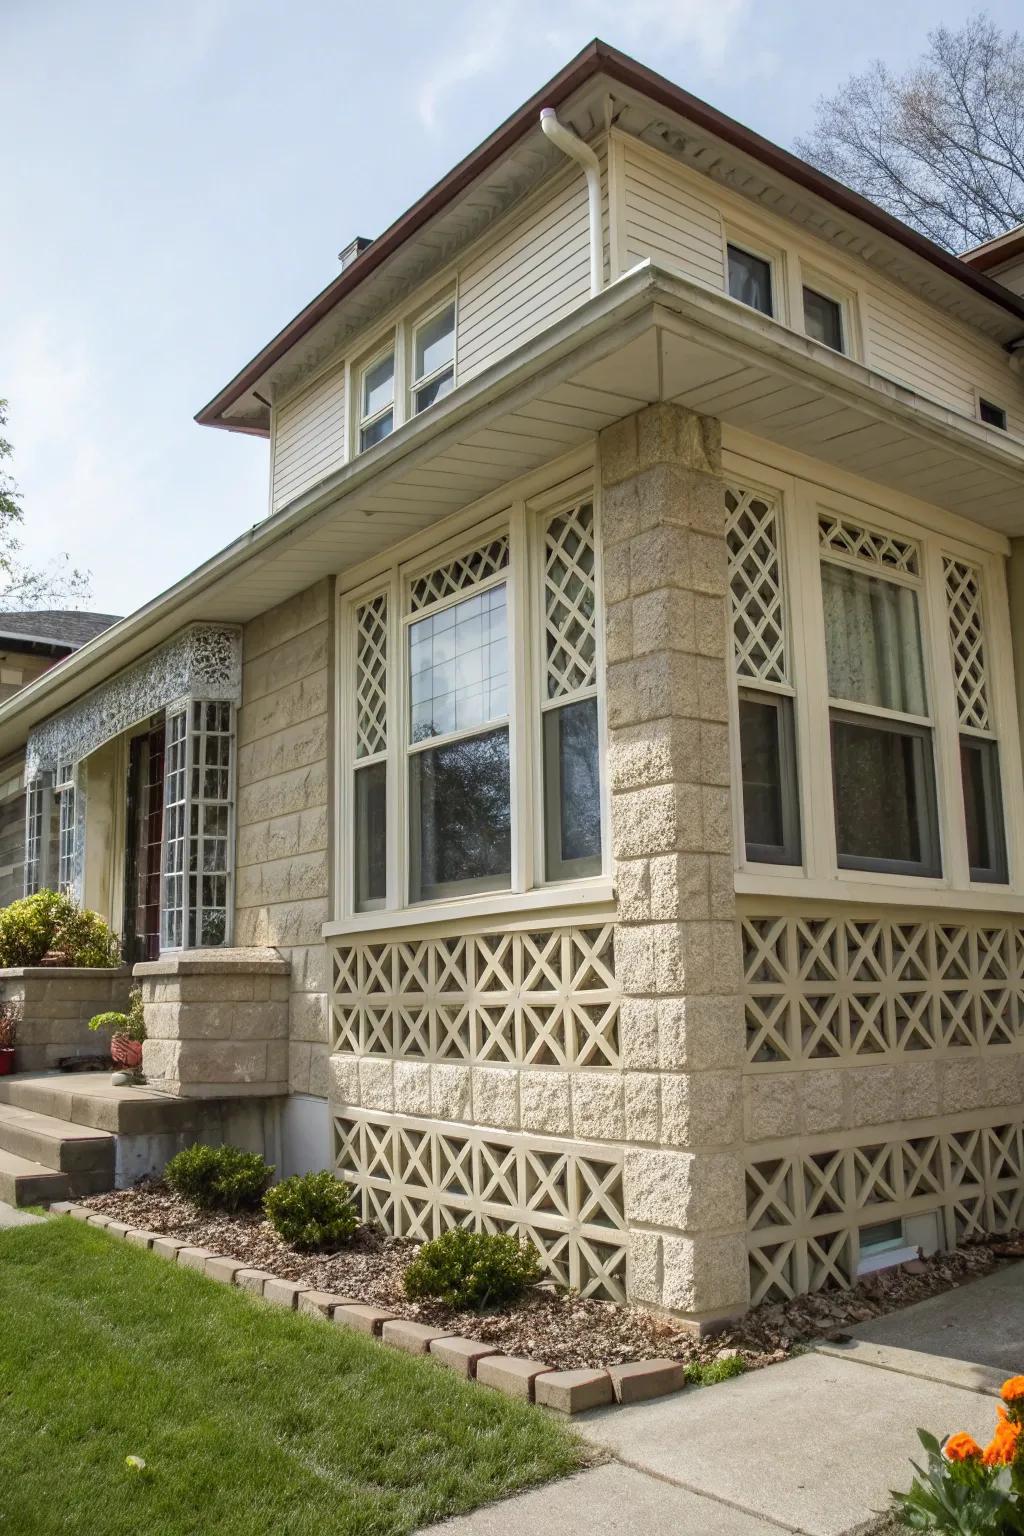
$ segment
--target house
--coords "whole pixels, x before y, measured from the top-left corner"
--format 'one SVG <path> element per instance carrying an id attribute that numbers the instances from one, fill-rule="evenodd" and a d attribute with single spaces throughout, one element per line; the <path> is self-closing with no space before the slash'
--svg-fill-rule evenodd
<path id="1" fill-rule="evenodd" d="M 270 443 L 269 514 L 225 550 L 0 706 L 0 753 L 26 786 L 28 887 L 53 877 L 111 919 L 145 991 L 149 1085 L 173 1100 L 259 1101 L 282 1169 L 329 1165 L 354 1186 L 367 1216 L 412 1237 L 465 1221 L 529 1236 L 552 1274 L 590 1294 L 630 1298 L 705 1325 L 762 1299 L 848 1282 L 866 1269 L 1020 1222 L 1024 1190 L 1024 807 L 1019 720 L 1024 663 L 1024 269 L 1019 236 L 961 259 L 616 50 L 596 40 L 381 236 L 351 243 L 337 277 L 197 415 L 204 426 L 264 435 Z"/>

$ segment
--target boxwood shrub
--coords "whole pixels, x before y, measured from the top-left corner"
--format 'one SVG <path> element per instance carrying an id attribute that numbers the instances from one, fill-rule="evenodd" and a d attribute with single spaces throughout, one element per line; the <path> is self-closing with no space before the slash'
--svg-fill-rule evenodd
<path id="1" fill-rule="evenodd" d="M 270 1189 L 264 1199 L 264 1208 L 269 1219 L 282 1239 L 296 1248 L 306 1250 L 331 1251 L 349 1243 L 358 1223 L 348 1187 L 326 1170 L 289 1177 Z"/>
<path id="2" fill-rule="evenodd" d="M 274 1167 L 268 1164 L 261 1155 L 231 1146 L 214 1147 L 199 1144 L 184 1149 L 169 1160 L 164 1172 L 165 1180 L 175 1192 L 202 1209 L 221 1209 L 229 1212 L 258 1209 L 274 1172 Z"/>
<path id="3" fill-rule="evenodd" d="M 409 1300 L 435 1298 L 454 1308 L 478 1310 L 513 1300 L 541 1278 L 541 1267 L 536 1250 L 507 1234 L 477 1233 L 455 1228 L 424 1244 L 416 1258 L 405 1271 L 404 1286 Z"/>
<path id="4" fill-rule="evenodd" d="M 49 890 L 43 890 L 13 902 L 0 910 L 0 967 L 36 967 L 49 950 L 64 953 L 69 965 L 93 968 L 117 966 L 121 964 L 120 946 L 116 937 L 97 913 L 81 908 L 68 896 Z"/>

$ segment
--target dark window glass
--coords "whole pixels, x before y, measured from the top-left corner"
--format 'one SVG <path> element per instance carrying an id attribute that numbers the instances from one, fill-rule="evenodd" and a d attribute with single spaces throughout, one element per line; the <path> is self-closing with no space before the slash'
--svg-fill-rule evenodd
<path id="1" fill-rule="evenodd" d="M 429 900 L 470 891 L 508 888 L 511 868 L 509 740 L 507 727 L 413 753 L 410 759 L 411 900 Z"/>
<path id="2" fill-rule="evenodd" d="M 792 701 L 789 697 L 741 694 L 739 702 L 740 741 L 744 827 L 747 858 L 754 862 L 800 863 L 799 806 L 796 779 Z"/>
<path id="3" fill-rule="evenodd" d="M 981 421 L 1002 430 L 1007 430 L 1007 414 L 1005 409 L 983 398 L 979 398 L 979 413 Z"/>
<path id="4" fill-rule="evenodd" d="M 372 423 L 360 430 L 360 448 L 365 450 L 386 438 L 393 430 L 394 421 L 393 412 L 389 410 Z"/>
<path id="5" fill-rule="evenodd" d="M 773 314 L 771 267 L 769 262 L 729 243 L 728 250 L 728 270 L 729 292 L 733 298 L 769 316 Z"/>
<path id="6" fill-rule="evenodd" d="M 383 905 L 386 897 L 386 764 L 381 762 L 359 768 L 355 775 L 354 836 L 355 845 L 354 896 L 357 911 Z"/>
<path id="7" fill-rule="evenodd" d="M 453 388 L 454 378 L 452 370 L 447 370 L 425 385 L 417 389 L 415 393 L 415 409 L 418 414 L 451 392 Z"/>
<path id="8" fill-rule="evenodd" d="M 843 340 L 842 311 L 840 304 L 808 287 L 803 287 L 804 325 L 806 334 L 838 352 L 844 352 Z"/>
<path id="9" fill-rule="evenodd" d="M 545 713 L 544 720 L 545 815 L 546 823 L 546 871 L 548 880 L 578 877 L 601 872 L 601 823 L 597 700 L 588 698 Z"/>
<path id="10" fill-rule="evenodd" d="M 930 875 L 940 874 L 931 732 L 927 728 L 833 714 L 831 722 L 832 758 L 838 859 L 841 867 Z"/>
<path id="11" fill-rule="evenodd" d="M 960 736 L 960 754 L 970 872 L 971 880 L 1005 884 L 1007 873 L 997 744 L 993 741 L 967 736 Z"/>

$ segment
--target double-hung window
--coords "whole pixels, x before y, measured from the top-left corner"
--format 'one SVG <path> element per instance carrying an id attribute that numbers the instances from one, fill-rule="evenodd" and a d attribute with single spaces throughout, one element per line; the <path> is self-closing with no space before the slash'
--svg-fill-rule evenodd
<path id="1" fill-rule="evenodd" d="M 602 796 L 599 749 L 598 630 L 595 511 L 589 494 L 532 507 L 521 504 L 474 536 L 453 540 L 445 553 L 395 566 L 386 583 L 363 589 L 348 607 L 350 678 L 347 903 L 356 913 L 543 886 L 598 875 L 602 868 Z"/>
<path id="2" fill-rule="evenodd" d="M 413 414 L 418 414 L 448 394 L 454 386 L 455 336 L 455 303 L 452 299 L 440 309 L 428 315 L 415 326 L 413 333 L 412 358 L 412 392 Z"/>
<path id="3" fill-rule="evenodd" d="M 395 352 L 392 346 L 365 365 L 360 372 L 359 385 L 359 450 L 364 451 L 390 435 L 395 425 Z"/>
<path id="4" fill-rule="evenodd" d="M 804 318 L 804 328 L 807 335 L 839 353 L 845 353 L 843 308 L 841 303 L 812 287 L 804 285 L 802 291 Z"/>
<path id="5" fill-rule="evenodd" d="M 729 241 L 727 248 L 727 264 L 728 290 L 731 297 L 748 306 L 768 316 L 773 316 L 775 312 L 773 289 L 772 266 L 769 260 Z"/>

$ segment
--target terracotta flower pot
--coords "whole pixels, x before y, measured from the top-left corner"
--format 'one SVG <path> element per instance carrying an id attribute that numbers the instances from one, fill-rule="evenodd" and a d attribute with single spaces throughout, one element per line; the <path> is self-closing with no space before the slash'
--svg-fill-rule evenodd
<path id="1" fill-rule="evenodd" d="M 134 1071 L 141 1067 L 143 1050 L 142 1042 L 134 1040 L 122 1033 L 114 1033 L 111 1038 L 110 1052 L 113 1062 L 121 1068 Z"/>
<path id="2" fill-rule="evenodd" d="M 0 1047 L 0 1076 L 11 1075 L 15 1069 L 15 1051 L 14 1047 Z"/>

